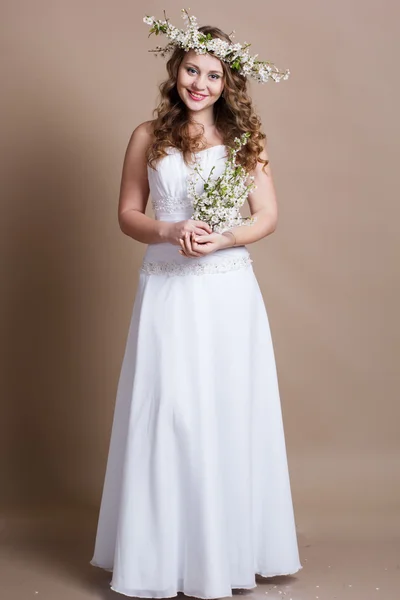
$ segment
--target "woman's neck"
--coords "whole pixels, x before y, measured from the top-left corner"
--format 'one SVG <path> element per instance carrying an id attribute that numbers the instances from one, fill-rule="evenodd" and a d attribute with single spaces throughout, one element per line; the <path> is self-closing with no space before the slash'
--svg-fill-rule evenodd
<path id="1" fill-rule="evenodd" d="M 199 125 L 203 126 L 205 131 L 215 128 L 215 124 L 214 111 L 212 106 L 207 109 L 203 111 L 188 111 L 188 117 L 190 122 L 194 124 L 194 128 Z"/>

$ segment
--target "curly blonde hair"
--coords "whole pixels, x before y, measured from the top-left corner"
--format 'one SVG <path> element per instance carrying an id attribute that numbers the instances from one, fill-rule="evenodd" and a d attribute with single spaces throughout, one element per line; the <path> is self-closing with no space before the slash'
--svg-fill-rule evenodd
<path id="1" fill-rule="evenodd" d="M 254 110 L 251 98 L 248 93 L 246 77 L 233 70 L 227 63 L 221 61 L 224 74 L 224 95 L 219 97 L 214 104 L 214 112 L 215 124 L 226 146 L 232 147 L 235 138 L 248 131 L 250 136 L 246 145 L 239 150 L 236 161 L 248 171 L 254 170 L 258 162 L 263 162 L 263 168 L 270 162 L 259 157 L 263 147 L 260 141 L 267 137 L 261 130 L 261 120 Z M 158 86 L 161 96 L 159 104 L 153 111 L 155 118 L 152 122 L 153 142 L 150 146 L 147 153 L 147 160 L 150 167 L 154 169 L 156 161 L 167 154 L 166 148 L 173 146 L 181 150 L 186 164 L 192 163 L 192 153 L 205 149 L 201 146 L 204 130 L 194 136 L 189 134 L 189 120 L 186 106 L 179 96 L 176 85 L 179 67 L 185 55 L 186 50 L 176 47 L 166 65 L 169 77 Z M 231 43 L 230 37 L 217 27 L 209 26 L 202 26 L 198 30 Z"/>

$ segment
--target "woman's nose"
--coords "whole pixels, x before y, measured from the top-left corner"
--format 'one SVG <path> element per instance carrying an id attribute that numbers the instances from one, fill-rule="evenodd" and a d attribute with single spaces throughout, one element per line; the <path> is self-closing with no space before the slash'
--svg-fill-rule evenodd
<path id="1" fill-rule="evenodd" d="M 205 89 L 206 85 L 206 81 L 205 77 L 204 80 L 200 75 L 195 81 L 195 88 L 200 91 Z"/>

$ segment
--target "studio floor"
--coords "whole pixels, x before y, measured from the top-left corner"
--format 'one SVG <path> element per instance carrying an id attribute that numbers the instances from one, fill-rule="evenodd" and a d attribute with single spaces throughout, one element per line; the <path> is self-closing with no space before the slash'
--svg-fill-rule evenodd
<path id="1" fill-rule="evenodd" d="M 93 511 L 54 509 L 36 511 L 15 511 L 3 512 L 1 519 L 0 598 L 4 600 L 26 600 L 31 598 L 41 600 L 116 600 L 123 597 L 109 589 L 110 573 L 89 565 L 93 546 L 97 516 Z M 349 525 L 347 533 L 333 529 L 331 535 L 326 532 L 298 533 L 299 548 L 303 569 L 293 576 L 285 576 L 266 579 L 257 578 L 257 588 L 249 591 L 235 590 L 234 595 L 246 596 L 253 600 L 265 599 L 306 600 L 396 600 L 400 598 L 400 539 L 387 529 L 385 534 L 372 536 L 370 530 L 364 529 L 359 534 Z M 178 594 L 184 600 L 184 594 Z"/>

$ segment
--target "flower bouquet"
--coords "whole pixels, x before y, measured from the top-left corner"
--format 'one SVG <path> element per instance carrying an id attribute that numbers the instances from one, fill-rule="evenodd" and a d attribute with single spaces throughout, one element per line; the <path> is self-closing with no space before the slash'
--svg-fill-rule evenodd
<path id="1" fill-rule="evenodd" d="M 246 144 L 250 133 L 245 133 L 234 140 L 234 147 L 228 149 L 229 155 L 226 161 L 223 173 L 217 178 L 211 178 L 216 166 L 212 167 L 207 179 L 202 176 L 200 164 L 196 164 L 188 180 L 188 194 L 192 197 L 194 211 L 191 219 L 200 220 L 208 223 L 214 232 L 221 233 L 235 226 L 252 224 L 256 221 L 256 217 L 243 217 L 238 210 L 245 202 L 250 192 L 255 189 L 254 176 L 250 176 L 242 165 L 236 165 L 236 155 L 242 146 Z M 196 184 L 200 177 L 204 182 L 204 191 L 199 195 L 196 190 Z"/>

